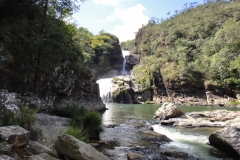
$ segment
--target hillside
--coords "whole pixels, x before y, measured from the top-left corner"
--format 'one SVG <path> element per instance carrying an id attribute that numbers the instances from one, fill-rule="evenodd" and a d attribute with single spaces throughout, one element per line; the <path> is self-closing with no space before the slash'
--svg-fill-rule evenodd
<path id="1" fill-rule="evenodd" d="M 83 94 L 92 94 L 100 101 L 98 85 L 96 83 L 96 77 L 112 69 L 117 69 L 121 70 L 122 62 L 122 56 L 118 38 L 115 36 L 104 32 L 94 35 L 86 29 L 81 27 L 79 29 L 77 26 L 65 21 L 73 12 L 79 9 L 79 7 L 77 1 L 67 0 L 60 1 L 24 0 L 1 0 L 0 5 L 0 89 L 6 89 L 11 92 L 23 93 L 28 92 L 32 92 L 44 99 L 51 103 L 58 98 L 74 97 L 79 99 L 89 97 Z M 93 102 L 93 96 L 89 95 L 92 99 L 85 101 Z M 78 2 L 83 2 L 86 0 L 78 0 Z"/>
<path id="2" fill-rule="evenodd" d="M 157 19 L 153 19 L 146 25 L 139 29 L 137 33 L 134 41 L 122 43 L 122 48 L 129 48 L 133 43 L 141 56 L 140 64 L 135 66 L 131 72 L 137 82 L 143 87 L 154 87 L 160 90 L 165 87 L 166 91 L 159 91 L 155 90 L 157 96 L 166 94 L 171 97 L 188 95 L 194 97 L 196 96 L 203 97 L 205 93 L 199 94 L 195 89 L 205 89 L 213 91 L 222 96 L 227 95 L 235 98 L 240 89 L 240 2 L 236 1 L 226 2 L 218 1 L 214 3 L 210 2 L 206 4 L 188 8 L 182 11 L 177 12 L 166 20 L 160 21 Z"/>

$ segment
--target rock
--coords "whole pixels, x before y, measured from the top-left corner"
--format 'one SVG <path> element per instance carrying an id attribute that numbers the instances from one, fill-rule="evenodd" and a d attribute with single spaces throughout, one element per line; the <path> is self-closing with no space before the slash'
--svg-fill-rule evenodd
<path id="1" fill-rule="evenodd" d="M 12 149 L 10 144 L 4 144 L 0 143 L 0 154 L 9 155 L 11 154 L 11 149 Z"/>
<path id="2" fill-rule="evenodd" d="M 54 157 L 58 158 L 57 152 L 51 149 L 46 146 L 39 143 L 40 142 L 33 141 L 29 141 L 29 147 L 31 148 L 31 152 L 34 156 L 35 155 L 43 153 L 46 153 Z"/>
<path id="3" fill-rule="evenodd" d="M 127 155 L 128 160 L 148 160 L 150 159 L 146 157 L 136 153 L 132 152 L 128 152 Z"/>
<path id="4" fill-rule="evenodd" d="M 20 110 L 19 105 L 20 103 L 21 105 L 21 102 L 20 95 L 16 93 L 9 93 L 8 90 L 6 90 L 2 89 L 1 91 L 0 89 L 0 98 L 1 104 L 0 102 L 1 115 L 2 113 L 3 115 L 2 110 L 5 109 L 9 110 L 13 112 L 18 112 Z"/>
<path id="5" fill-rule="evenodd" d="M 103 154 L 98 151 L 90 145 L 78 140 L 79 139 L 77 139 L 70 135 L 65 135 L 59 136 L 55 143 L 55 147 L 58 153 L 69 158 L 79 160 L 108 160 L 110 159 Z"/>
<path id="6" fill-rule="evenodd" d="M 3 109 L 6 109 L 15 113 L 17 113 L 19 112 L 21 107 L 23 107 L 27 106 L 31 108 L 35 109 L 38 111 L 45 110 L 47 106 L 44 102 L 33 93 L 29 92 L 27 92 L 21 95 L 14 92 L 9 92 L 6 90 L 0 90 L 0 101 L 1 99 L 0 107 L 1 111 L 0 112 L 1 113 Z"/>
<path id="7" fill-rule="evenodd" d="M 52 157 L 46 153 L 42 153 L 38 155 L 35 155 L 31 156 L 29 160 L 61 160 L 53 157 Z"/>
<path id="8" fill-rule="evenodd" d="M 143 133 L 143 139 L 148 140 L 146 141 L 158 142 L 159 144 L 163 144 L 168 142 L 172 142 L 172 140 L 170 139 L 165 135 L 154 132 L 151 132 L 147 133 Z"/>
<path id="9" fill-rule="evenodd" d="M 187 154 L 188 153 L 173 151 L 174 150 L 162 149 L 160 153 L 168 157 L 171 157 L 171 159 L 184 160 L 195 160 L 197 159 L 192 156 Z"/>
<path id="10" fill-rule="evenodd" d="M 15 159 L 10 157 L 6 155 L 0 155 L 0 160 L 15 160 Z"/>
<path id="11" fill-rule="evenodd" d="M 161 118 L 159 119 L 164 120 L 166 119 L 178 117 L 184 114 L 182 111 L 177 108 L 177 106 L 172 103 L 164 103 L 156 112 L 154 118 Z"/>
<path id="12" fill-rule="evenodd" d="M 168 120 L 161 121 L 160 124 L 163 125 L 170 125 L 186 127 L 219 127 L 221 128 L 227 126 L 232 123 L 239 122 L 240 120 L 240 112 L 238 111 L 217 110 L 216 110 L 212 111 L 196 112 L 194 112 L 186 113 L 185 115 L 178 118 L 172 118 Z"/>
<path id="13" fill-rule="evenodd" d="M 211 145 L 221 150 L 238 159 L 240 159 L 240 147 L 239 143 L 240 135 L 240 129 L 239 120 L 238 122 L 231 124 L 231 125 L 224 128 L 213 133 L 209 136 L 209 140 L 210 144 Z"/>
<path id="14" fill-rule="evenodd" d="M 41 131 L 41 135 L 42 141 L 44 144 L 44 145 L 49 146 L 56 140 L 58 136 L 64 134 L 67 130 L 71 120 L 70 118 L 66 118 L 55 116 L 53 116 L 41 113 L 37 113 L 34 117 L 36 118 L 36 120 L 33 126 Z"/>
<path id="15" fill-rule="evenodd" d="M 74 86 L 75 80 L 68 76 L 63 74 L 62 73 L 59 77 L 57 83 L 56 81 L 56 86 L 58 94 L 66 95 L 67 96 L 71 95 L 71 92 Z"/>
<path id="16" fill-rule="evenodd" d="M 129 55 L 128 55 L 125 57 L 126 61 L 126 66 L 128 70 L 132 70 L 134 68 L 132 67 L 136 65 L 139 64 L 140 58 L 140 54 L 136 54 L 132 53 Z"/>
<path id="17" fill-rule="evenodd" d="M 15 142 L 21 143 L 22 145 L 27 144 L 29 139 L 30 133 L 29 131 L 19 126 L 7 126 L 3 127 L 0 127 L 0 141 L 3 142 L 5 141 L 6 142 L 10 144 L 13 144 Z"/>
<path id="18" fill-rule="evenodd" d="M 47 109 L 45 108 L 49 107 L 38 97 L 37 96 L 37 95 L 31 92 L 25 92 L 27 93 L 23 93 L 23 96 L 22 94 L 21 99 L 24 104 L 24 106 L 28 106 L 29 107 L 37 110 L 38 111 L 43 111 Z"/>

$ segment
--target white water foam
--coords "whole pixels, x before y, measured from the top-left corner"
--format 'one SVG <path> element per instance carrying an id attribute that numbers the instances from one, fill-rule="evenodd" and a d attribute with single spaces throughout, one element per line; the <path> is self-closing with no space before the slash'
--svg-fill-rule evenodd
<path id="1" fill-rule="evenodd" d="M 96 82 L 99 84 L 100 96 L 101 97 L 104 104 L 109 103 L 113 102 L 112 101 L 112 78 L 106 78 L 104 79 L 100 79 Z"/>
<path id="2" fill-rule="evenodd" d="M 185 132 L 182 128 L 181 130 L 174 127 L 169 127 L 157 125 L 154 125 L 153 127 L 155 132 L 166 135 L 168 137 L 173 140 L 173 142 L 165 144 L 162 147 L 179 151 L 187 153 L 195 157 L 196 158 L 203 160 L 209 159 L 214 160 L 220 160 L 217 158 L 209 157 L 211 156 L 204 154 L 210 149 L 212 149 L 214 153 L 214 148 L 208 145 L 207 146 L 208 140 L 208 136 L 204 135 L 201 135 L 197 133 L 188 133 L 186 130 Z"/>

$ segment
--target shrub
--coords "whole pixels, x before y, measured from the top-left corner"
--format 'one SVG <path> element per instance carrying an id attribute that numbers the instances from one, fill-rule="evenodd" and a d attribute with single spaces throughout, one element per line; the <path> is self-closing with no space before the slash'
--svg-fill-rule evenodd
<path id="1" fill-rule="evenodd" d="M 72 136 L 74 136 L 75 133 L 79 138 L 83 137 L 86 137 L 92 139 L 99 139 L 99 135 L 102 130 L 101 124 L 102 122 L 101 115 L 98 113 L 94 111 L 89 111 L 83 107 L 78 106 L 80 105 L 74 104 L 72 104 L 65 107 L 60 108 L 56 106 L 52 112 L 59 116 L 67 117 L 72 119 L 71 123 L 71 127 L 68 132 L 67 134 L 69 134 L 70 131 Z M 84 134 L 81 133 L 83 132 Z"/>
<path id="2" fill-rule="evenodd" d="M 3 113 L 1 117 L 0 116 L 1 126 L 15 125 L 18 125 L 26 129 L 32 129 L 32 126 L 35 121 L 34 114 L 36 114 L 36 111 L 32 109 L 27 106 L 23 107 L 22 107 L 19 112 L 15 112 L 10 110 L 4 109 L 3 108 Z"/>
<path id="3" fill-rule="evenodd" d="M 70 126 L 66 132 L 66 134 L 72 135 L 73 136 L 79 140 L 81 141 L 85 141 L 85 143 L 88 139 L 88 136 L 86 132 L 83 127 L 71 126 Z"/>
<path id="4" fill-rule="evenodd" d="M 92 111 L 90 111 L 85 114 L 84 115 L 82 120 L 83 120 L 82 122 L 84 127 L 89 135 L 89 138 L 95 139 L 99 139 L 99 135 L 102 130 L 103 130 L 101 126 L 102 122 L 101 115 L 99 113 Z"/>

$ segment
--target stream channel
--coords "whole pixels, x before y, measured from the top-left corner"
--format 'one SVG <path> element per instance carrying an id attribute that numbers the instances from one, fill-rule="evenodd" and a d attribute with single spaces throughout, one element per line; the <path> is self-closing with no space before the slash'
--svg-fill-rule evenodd
<path id="1" fill-rule="evenodd" d="M 140 104 L 106 104 L 107 109 L 103 115 L 103 125 L 109 127 L 104 127 L 104 131 L 100 135 L 102 141 L 110 142 L 106 145 L 104 145 L 99 149 L 102 151 L 114 160 L 127 160 L 127 154 L 132 148 L 137 147 L 142 147 L 148 145 L 148 143 L 142 139 L 141 132 L 137 126 L 144 123 L 147 124 L 151 124 L 153 127 L 155 132 L 163 134 L 173 140 L 173 142 L 168 143 L 161 145 L 161 148 L 187 153 L 200 160 L 232 160 L 229 156 L 222 152 L 207 144 L 209 135 L 218 128 L 185 128 L 165 126 L 160 126 L 154 123 L 153 117 L 156 110 L 162 105 Z M 226 109 L 222 107 L 192 106 L 179 106 L 180 109 L 185 112 L 202 111 L 208 111 L 220 109 Z M 227 109 L 235 111 L 240 109 Z M 155 159 L 153 158 L 147 156 L 151 159 Z"/>

